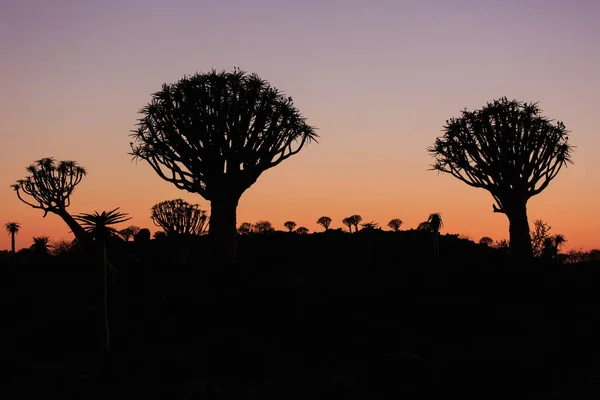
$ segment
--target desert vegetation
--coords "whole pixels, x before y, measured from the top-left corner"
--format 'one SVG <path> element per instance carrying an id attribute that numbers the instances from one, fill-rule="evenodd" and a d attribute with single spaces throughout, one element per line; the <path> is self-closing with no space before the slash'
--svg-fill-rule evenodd
<path id="1" fill-rule="evenodd" d="M 527 200 L 541 193 L 572 159 L 566 126 L 543 116 L 537 104 L 502 98 L 448 120 L 439 139 L 427 150 L 434 159 L 433 169 L 490 193 L 495 203 L 491 211 L 505 214 L 510 224 L 508 239 L 485 237 L 475 241 L 449 233 L 441 212 L 433 212 L 412 228 L 394 214 L 389 221 L 366 221 L 357 213 L 336 221 L 324 214 L 313 218 L 322 229 L 312 233 L 293 215 L 279 228 L 267 220 L 237 222 L 237 207 L 242 195 L 263 174 L 316 141 L 317 133 L 288 97 L 257 75 L 236 69 L 196 74 L 162 86 L 145 105 L 132 136 L 131 154 L 150 165 L 159 178 L 200 197 L 198 205 L 180 199 L 164 200 L 148 210 L 148 219 L 161 230 L 153 236 L 147 227 L 123 226 L 131 216 L 116 209 L 72 216 L 67 210 L 88 171 L 76 162 L 44 158 L 27 167 L 27 175 L 12 186 L 18 198 L 28 206 L 58 215 L 75 236 L 71 242 L 53 242 L 46 236 L 36 237 L 30 249 L 15 250 L 20 223 L 6 221 L 5 228 L 12 241 L 12 251 L 0 253 L 2 297 L 8 327 L 5 353 L 16 360 L 10 379 L 24 387 L 60 382 L 62 393 L 96 393 L 148 398 L 189 398 L 219 396 L 230 398 L 395 398 L 404 394 L 476 394 L 486 399 L 492 386 L 495 394 L 597 393 L 600 365 L 586 353 L 600 354 L 595 336 L 600 330 L 594 307 L 599 298 L 592 286 L 597 279 L 600 251 L 562 253 L 566 238 L 541 220 L 535 220 L 531 231 L 527 215 Z"/>

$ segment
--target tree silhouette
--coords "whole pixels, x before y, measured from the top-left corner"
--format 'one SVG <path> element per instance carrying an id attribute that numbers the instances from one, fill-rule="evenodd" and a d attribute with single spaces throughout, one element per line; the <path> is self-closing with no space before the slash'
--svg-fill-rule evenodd
<path id="1" fill-rule="evenodd" d="M 295 232 L 300 235 L 304 235 L 308 234 L 309 230 L 305 227 L 299 227 Z"/>
<path id="2" fill-rule="evenodd" d="M 372 265 L 373 261 L 373 253 L 372 246 L 373 236 L 373 232 L 377 229 L 378 225 L 379 224 L 372 221 L 360 225 L 363 227 L 362 231 L 366 231 L 368 239 L 367 242 L 368 246 L 367 247 L 367 265 Z"/>
<path id="3" fill-rule="evenodd" d="M 158 240 L 162 240 L 166 238 L 167 236 L 166 232 L 162 231 L 157 231 L 152 235 L 153 239 Z"/>
<path id="4" fill-rule="evenodd" d="M 208 219 L 205 210 L 202 210 L 198 204 L 191 204 L 182 199 L 177 199 L 160 202 L 154 205 L 151 210 L 151 218 L 154 224 L 162 228 L 168 236 L 185 235 L 202 235 L 206 230 Z"/>
<path id="5" fill-rule="evenodd" d="M 20 223 L 14 222 L 10 222 L 5 224 L 5 228 L 11 238 L 11 250 L 13 257 L 16 263 L 16 242 L 15 238 L 21 227 Z"/>
<path id="6" fill-rule="evenodd" d="M 534 222 L 534 228 L 531 234 L 531 239 L 533 255 L 537 257 L 541 256 L 544 247 L 544 243 L 546 239 L 550 238 L 550 234 L 551 226 L 542 220 L 537 218 Z"/>
<path id="7" fill-rule="evenodd" d="M 332 219 L 331 218 L 326 216 L 322 216 L 317 220 L 317 224 L 318 224 L 324 227 L 327 232 L 332 221 Z"/>
<path id="8" fill-rule="evenodd" d="M 353 224 L 352 219 L 351 217 L 347 217 L 342 220 L 342 223 L 348 227 L 350 233 L 352 232 L 352 228 Z"/>
<path id="9" fill-rule="evenodd" d="M 30 248 L 34 253 L 41 256 L 45 256 L 51 254 L 51 249 L 50 240 L 48 236 L 40 236 L 38 237 L 33 237 L 33 243 Z"/>
<path id="10" fill-rule="evenodd" d="M 394 232 L 398 232 L 403 222 L 402 220 L 396 218 L 391 220 L 390 220 L 387 226 L 393 230 Z"/>
<path id="11" fill-rule="evenodd" d="M 124 240 L 128 241 L 136 236 L 135 235 L 141 230 L 138 226 L 132 225 L 119 231 L 119 233 Z"/>
<path id="12" fill-rule="evenodd" d="M 566 238 L 561 233 L 556 235 L 547 237 L 544 240 L 542 249 L 541 254 L 542 257 L 548 260 L 554 261 L 556 262 L 558 258 L 558 254 L 561 246 L 566 243 Z"/>
<path id="13" fill-rule="evenodd" d="M 369 222 L 361 224 L 361 225 L 363 228 L 363 230 L 374 230 L 378 228 L 378 223 L 372 221 L 370 222 Z"/>
<path id="14" fill-rule="evenodd" d="M 295 107 L 291 97 L 287 97 L 257 75 L 235 69 L 230 72 L 213 70 L 208 73 L 199 73 L 182 79 L 174 84 L 164 84 L 161 90 L 153 94 L 151 102 L 140 111 L 142 116 L 133 135 L 135 142 L 131 144 L 133 157 L 147 161 L 158 175 L 178 188 L 199 194 L 211 203 L 209 235 L 212 239 L 215 255 L 224 262 L 235 262 L 236 226 L 236 211 L 240 197 L 258 178 L 266 170 L 275 166 L 301 150 L 304 145 L 317 138 L 315 131 Z"/>
<path id="15" fill-rule="evenodd" d="M 288 221 L 284 223 L 284 226 L 291 232 L 293 231 L 297 224 L 295 222 L 291 221 Z"/>
<path id="16" fill-rule="evenodd" d="M 12 187 L 21 201 L 30 206 L 44 211 L 43 218 L 50 212 L 60 216 L 69 227 L 77 239 L 85 246 L 89 245 L 90 239 L 88 234 L 66 210 L 70 205 L 70 198 L 75 188 L 88 172 L 74 161 L 61 161 L 57 163 L 53 158 L 42 158 L 26 168 L 29 175 L 25 178 L 17 181 Z M 25 200 L 21 194 L 25 194 L 33 198 L 32 202 Z"/>
<path id="17" fill-rule="evenodd" d="M 439 231 L 443 225 L 443 221 L 440 213 L 431 213 L 428 219 L 429 228 L 433 232 L 434 252 L 434 256 L 439 256 Z"/>
<path id="18" fill-rule="evenodd" d="M 479 240 L 479 244 L 486 246 L 491 246 L 493 243 L 493 239 L 489 237 L 485 236 Z"/>
<path id="19" fill-rule="evenodd" d="M 274 231 L 274 229 L 270 221 L 259 221 L 254 224 L 254 228 L 257 233 L 262 234 L 269 233 Z"/>
<path id="20" fill-rule="evenodd" d="M 424 221 L 419 224 L 416 230 L 418 231 L 425 232 L 433 232 L 432 228 L 429 222 L 430 221 Z"/>
<path id="21" fill-rule="evenodd" d="M 527 214 L 527 203 L 530 198 L 542 192 L 555 177 L 563 166 L 572 162 L 570 157 L 572 148 L 568 143 L 568 132 L 562 122 L 556 123 L 542 116 L 537 103 L 525 103 L 503 97 L 488 104 L 479 110 L 471 111 L 463 110 L 461 117 L 448 120 L 445 125 L 443 137 L 436 139 L 434 146 L 427 150 L 436 159 L 432 169 L 450 174 L 470 186 L 484 189 L 490 192 L 496 203 L 493 207 L 494 212 L 504 213 L 508 217 L 511 251 L 515 257 L 528 258 L 533 257 Z"/>
<path id="22" fill-rule="evenodd" d="M 99 213 L 96 211 L 92 214 L 83 213 L 73 217 L 82 223 L 82 226 L 90 235 L 102 250 L 103 272 L 103 295 L 105 334 L 105 350 L 107 354 L 111 353 L 109 320 L 108 317 L 108 303 L 107 299 L 108 291 L 108 279 L 107 281 L 108 270 L 110 266 L 106 250 L 106 244 L 111 237 L 119 236 L 118 231 L 111 226 L 124 222 L 131 219 L 131 217 L 127 217 L 128 213 L 121 213 L 117 211 L 120 208 L 118 207 L 110 211 Z"/>
<path id="23" fill-rule="evenodd" d="M 361 222 L 362 221 L 362 217 L 359 215 L 353 215 L 350 217 L 351 222 L 355 229 L 355 232 L 358 232 L 358 226 Z"/>
<path id="24" fill-rule="evenodd" d="M 254 231 L 254 227 L 251 223 L 247 222 L 245 222 L 241 224 L 238 230 L 238 233 L 241 235 L 246 235 Z"/>

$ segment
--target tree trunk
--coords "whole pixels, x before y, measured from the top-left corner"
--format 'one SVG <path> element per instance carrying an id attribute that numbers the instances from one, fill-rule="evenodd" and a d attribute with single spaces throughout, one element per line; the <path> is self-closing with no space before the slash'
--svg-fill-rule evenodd
<path id="1" fill-rule="evenodd" d="M 239 197 L 226 194 L 219 194 L 212 197 L 211 202 L 211 211 L 209 229 L 209 236 L 211 244 L 212 260 L 220 265 L 234 264 L 236 261 L 236 214 Z"/>
<path id="2" fill-rule="evenodd" d="M 11 246 L 13 258 L 16 264 L 16 249 L 15 236 L 15 232 L 11 232 Z"/>
<path id="3" fill-rule="evenodd" d="M 531 260 L 533 257 L 533 252 L 527 215 L 526 203 L 522 201 L 522 204 L 508 208 L 505 211 L 509 220 L 510 251 L 515 258 L 523 260 Z"/>
<path id="4" fill-rule="evenodd" d="M 74 235 L 78 240 L 85 248 L 91 248 L 92 242 L 91 237 L 83 228 L 67 211 L 63 209 L 56 212 L 56 214 L 62 218 L 64 222 L 68 225 Z"/>

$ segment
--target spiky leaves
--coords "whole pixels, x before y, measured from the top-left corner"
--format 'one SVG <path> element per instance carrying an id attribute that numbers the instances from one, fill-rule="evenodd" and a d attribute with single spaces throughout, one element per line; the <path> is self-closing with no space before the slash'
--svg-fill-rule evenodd
<path id="1" fill-rule="evenodd" d="M 92 214 L 83 213 L 76 216 L 74 218 L 81 223 L 82 227 L 97 241 L 105 241 L 110 237 L 119 236 L 119 231 L 111 226 L 130 220 L 127 213 L 121 213 L 117 211 L 120 208 L 118 207 L 110 211 L 103 211 L 101 214 L 96 211 Z"/>
<path id="2" fill-rule="evenodd" d="M 318 137 L 314 128 L 308 125 L 304 118 L 294 106 L 291 98 L 285 96 L 257 75 L 235 69 L 231 71 L 200 73 L 182 79 L 174 84 L 165 84 L 160 91 L 154 93 L 149 104 L 140 111 L 142 116 L 133 135 L 134 141 L 131 145 L 133 157 L 147 161 L 159 176 L 181 189 L 196 193 L 211 201 L 211 217 L 209 233 L 215 240 L 215 246 L 223 245 L 230 262 L 235 260 L 236 209 L 240 196 L 257 180 L 261 173 L 297 153 L 308 143 Z"/>
<path id="3" fill-rule="evenodd" d="M 542 115 L 537 103 L 526 103 L 504 97 L 489 103 L 480 110 L 471 111 L 463 110 L 460 118 L 450 118 L 444 127 L 444 135 L 436 140 L 434 145 L 427 150 L 435 159 L 433 169 L 450 175 L 471 186 L 488 190 L 495 200 L 494 211 L 506 214 L 511 224 L 511 245 L 516 256 L 530 258 L 532 254 L 526 212 L 526 206 L 528 199 L 542 192 L 557 175 L 563 166 L 571 162 L 572 147 L 568 143 L 569 136 L 564 124 L 560 122 L 555 123 Z"/>
<path id="4" fill-rule="evenodd" d="M 200 235 L 206 232 L 208 221 L 208 217 L 206 211 L 201 209 L 198 204 L 191 204 L 182 199 L 176 199 L 162 202 L 154 205 L 151 210 L 151 219 L 155 225 L 161 227 L 168 236 L 179 235 Z"/>

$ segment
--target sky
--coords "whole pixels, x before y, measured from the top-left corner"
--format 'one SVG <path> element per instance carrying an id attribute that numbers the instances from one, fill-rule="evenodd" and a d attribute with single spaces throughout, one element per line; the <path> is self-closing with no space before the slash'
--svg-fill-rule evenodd
<path id="1" fill-rule="evenodd" d="M 157 230 L 150 219 L 150 208 L 158 202 L 180 197 L 209 210 L 209 203 L 199 195 L 182 191 L 157 176 L 147 163 L 131 161 L 128 135 L 139 117 L 138 111 L 164 83 L 174 83 L 185 75 L 237 67 L 257 74 L 294 99 L 294 103 L 321 138 L 276 167 L 266 171 L 242 197 L 238 209 L 238 223 L 268 220 L 279 230 L 288 219 L 313 231 L 321 228 L 315 222 L 323 214 L 333 219 L 332 227 L 342 227 L 341 219 L 355 213 L 384 227 L 395 217 L 404 221 L 403 229 L 415 228 L 433 212 L 441 213 L 444 221 L 442 232 L 462 234 L 476 240 L 486 235 L 498 240 L 509 237 L 507 216 L 492 212 L 493 199 L 486 190 L 472 188 L 448 175 L 428 170 L 433 161 L 426 150 L 440 134 L 445 121 L 500 97 L 537 102 L 547 117 L 564 122 L 572 137 L 574 165 L 564 168 L 546 190 L 528 202 L 529 220 L 542 219 L 568 240 L 566 249 L 600 249 L 600 177 L 598 98 L 600 91 L 600 2 L 593 0 L 360 0 L 168 0 L 0 0 L 0 223 L 15 221 L 23 226 L 17 237 L 17 248 L 30 246 L 33 236 L 46 235 L 55 241 L 72 237 L 62 219 L 20 203 L 10 185 L 26 176 L 25 167 L 43 157 L 78 161 L 89 173 L 75 190 L 69 210 L 72 214 L 115 209 L 131 214 L 129 223 Z M 0 249 L 10 248 L 9 235 L 0 231 Z"/>

